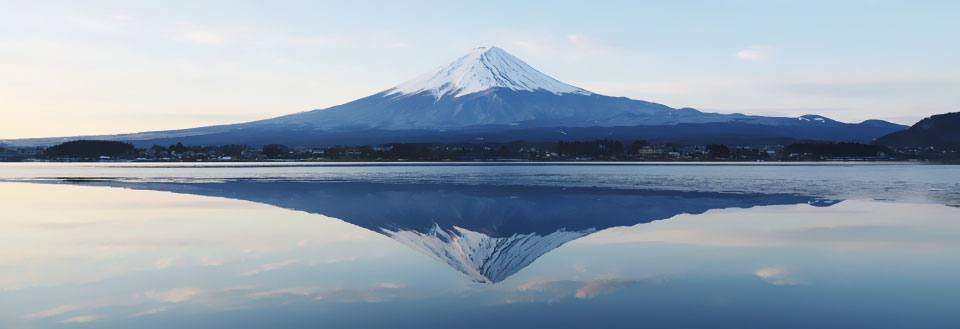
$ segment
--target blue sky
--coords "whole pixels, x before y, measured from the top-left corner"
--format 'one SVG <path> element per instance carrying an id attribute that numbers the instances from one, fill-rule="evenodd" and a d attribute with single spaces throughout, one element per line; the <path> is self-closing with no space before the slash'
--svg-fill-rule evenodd
<path id="1" fill-rule="evenodd" d="M 791 116 L 814 113 L 852 122 L 878 118 L 908 124 L 931 114 L 960 110 L 960 2 L 804 1 L 657 2 L 625 1 L 551 1 L 515 3 L 511 1 L 370 1 L 340 2 L 300 1 L 1 1 L 0 10 L 0 116 L 0 138 L 127 132 L 246 121 L 335 105 L 383 90 L 444 64 L 478 45 L 497 45 L 551 76 L 598 93 L 641 99 L 709 111 Z"/>

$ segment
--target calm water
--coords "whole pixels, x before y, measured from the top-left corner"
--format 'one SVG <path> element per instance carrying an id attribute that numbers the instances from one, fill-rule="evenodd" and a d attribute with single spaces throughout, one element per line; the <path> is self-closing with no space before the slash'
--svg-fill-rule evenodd
<path id="1" fill-rule="evenodd" d="M 0 164 L 0 328 L 773 328 L 960 328 L 960 167 L 900 164 L 524 165 L 322 165 L 278 164 L 260 165 Z"/>

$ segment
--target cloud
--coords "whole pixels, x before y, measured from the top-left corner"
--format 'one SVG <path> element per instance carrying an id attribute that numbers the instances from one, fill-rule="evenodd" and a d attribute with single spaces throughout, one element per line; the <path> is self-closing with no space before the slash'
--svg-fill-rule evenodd
<path id="1" fill-rule="evenodd" d="M 357 289 L 338 288 L 328 289 L 321 289 L 309 287 L 293 287 L 251 292 L 246 294 L 246 297 L 252 300 L 275 298 L 299 297 L 343 303 L 364 302 L 375 303 L 397 298 L 408 295 L 409 291 L 404 290 L 406 285 L 395 283 L 381 283 L 369 288 Z"/>
<path id="2" fill-rule="evenodd" d="M 616 291 L 628 287 L 637 283 L 637 280 L 595 280 L 586 282 L 583 286 L 576 290 L 575 297 L 579 299 L 586 299 Z"/>
<path id="3" fill-rule="evenodd" d="M 790 272 L 781 267 L 765 267 L 756 270 L 754 273 L 757 277 L 771 284 L 779 286 L 790 285 L 797 285 L 801 283 L 798 280 L 794 278 Z"/>
<path id="4" fill-rule="evenodd" d="M 205 256 L 200 259 L 200 263 L 205 266 L 219 266 L 224 264 L 225 262 L 223 259 L 207 257 Z"/>
<path id="5" fill-rule="evenodd" d="M 95 321 L 99 319 L 99 317 L 91 315 L 81 315 L 83 316 L 79 316 L 73 317 L 60 321 L 60 323 L 71 324 L 76 324 L 87 323 Z"/>
<path id="6" fill-rule="evenodd" d="M 406 288 L 406 285 L 400 283 L 388 282 L 384 282 L 377 285 L 378 288 L 387 289 L 401 289 Z"/>
<path id="7" fill-rule="evenodd" d="M 203 292 L 203 290 L 196 288 L 178 288 L 160 292 L 148 292 L 144 295 L 148 298 L 170 303 L 179 303 L 188 301 L 194 298 Z"/>
<path id="8" fill-rule="evenodd" d="M 284 261 L 265 264 L 258 267 L 252 270 L 247 271 L 240 274 L 242 276 L 250 276 L 257 275 L 262 273 L 284 268 L 297 263 L 297 260 L 288 260 Z"/>
<path id="9" fill-rule="evenodd" d="M 312 288 L 296 287 L 292 288 L 284 288 L 265 291 L 261 291 L 252 293 L 248 295 L 249 298 L 254 299 L 270 298 L 286 296 L 302 296 L 306 297 L 311 296 L 316 294 L 316 290 Z"/>
<path id="10" fill-rule="evenodd" d="M 24 317 L 30 319 L 40 319 L 47 318 L 60 315 L 78 310 L 85 308 L 85 305 L 73 304 L 66 305 L 62 305 L 49 309 L 29 314 Z"/>
<path id="11" fill-rule="evenodd" d="M 159 259 L 154 263 L 154 267 L 157 269 L 164 269 L 168 268 L 172 266 L 176 263 L 177 259 L 176 257 L 165 257 L 160 259 Z"/>
<path id="12" fill-rule="evenodd" d="M 588 299 L 620 290 L 638 283 L 640 280 L 607 279 L 585 280 L 586 281 L 564 280 L 554 281 L 534 280 L 523 283 L 515 287 L 514 291 L 526 294 L 528 296 L 521 296 L 515 299 L 549 300 L 550 301 L 571 296 L 578 299 Z"/>
<path id="13" fill-rule="evenodd" d="M 577 48 L 585 49 L 597 47 L 599 45 L 595 41 L 582 34 L 573 34 L 565 36 L 568 43 Z"/>
<path id="14" fill-rule="evenodd" d="M 167 311 L 167 307 L 158 307 L 160 308 L 156 308 L 150 309 L 136 313 L 132 314 L 131 317 L 139 317 L 144 316 L 153 315 L 165 312 Z"/>
<path id="15" fill-rule="evenodd" d="M 117 32 L 125 32 L 130 29 L 130 24 L 137 20 L 132 16 L 124 14 L 115 14 L 117 15 L 97 16 L 78 16 L 67 19 L 76 26 L 85 29 L 102 32 L 116 33 Z"/>
<path id="16" fill-rule="evenodd" d="M 284 43 L 297 46 L 322 47 L 342 47 L 350 45 L 353 40 L 350 39 L 338 34 L 326 33 L 319 34 L 303 35 L 291 36 L 268 34 L 264 34 L 257 37 L 266 42 L 277 41 L 282 44 Z"/>
<path id="17" fill-rule="evenodd" d="M 766 46 L 751 46 L 737 52 L 735 55 L 736 58 L 743 61 L 761 61 L 766 60 L 772 57 L 774 51 L 772 47 Z"/>
<path id="18" fill-rule="evenodd" d="M 956 79 L 890 78 L 877 78 L 872 80 L 824 81 L 790 82 L 784 83 L 768 84 L 768 87 L 780 92 L 802 96 L 848 98 L 862 98 L 871 99 L 884 98 L 888 99 L 894 96 L 902 96 L 921 99 L 955 91 L 960 87 L 960 80 Z"/>
<path id="19" fill-rule="evenodd" d="M 191 42 L 202 45 L 221 45 L 227 42 L 226 36 L 223 34 L 218 32 L 207 30 L 193 30 L 184 33 L 183 36 L 184 39 Z"/>

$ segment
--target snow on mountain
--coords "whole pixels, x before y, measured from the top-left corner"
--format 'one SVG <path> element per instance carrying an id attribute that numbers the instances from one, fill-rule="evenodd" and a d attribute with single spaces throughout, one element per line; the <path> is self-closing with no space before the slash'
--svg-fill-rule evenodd
<path id="1" fill-rule="evenodd" d="M 819 115 L 807 114 L 809 115 L 804 115 L 797 118 L 800 121 L 812 122 L 821 123 L 840 123 L 836 121 Z"/>
<path id="2" fill-rule="evenodd" d="M 429 232 L 423 233 L 412 230 L 395 230 L 383 229 L 382 233 L 411 248 L 442 262 L 467 275 L 474 281 L 482 283 L 495 283 L 503 280 L 524 268 L 541 256 L 563 244 L 594 232 L 596 230 L 571 231 L 561 230 L 542 236 L 535 233 L 517 234 L 507 237 L 492 237 L 455 226 L 452 230 L 445 230 L 435 225 Z"/>
<path id="3" fill-rule="evenodd" d="M 519 91 L 536 91 L 540 90 L 558 94 L 572 93 L 586 95 L 592 94 L 581 88 L 566 84 L 540 72 L 518 58 L 497 47 L 479 47 L 474 49 L 469 53 L 436 71 L 411 80 L 388 90 L 387 95 L 400 95 L 416 94 L 427 92 L 438 98 L 449 95 L 455 97 L 467 95 L 498 87 Z"/>

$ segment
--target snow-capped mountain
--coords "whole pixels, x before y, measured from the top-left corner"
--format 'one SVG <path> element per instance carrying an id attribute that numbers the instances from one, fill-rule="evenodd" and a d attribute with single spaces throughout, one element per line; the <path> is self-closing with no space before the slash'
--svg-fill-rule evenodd
<path id="1" fill-rule="evenodd" d="M 132 134 L 0 141 L 14 146 L 47 145 L 80 138 L 130 141 L 141 146 L 181 142 L 188 144 L 260 144 L 279 143 L 292 145 L 371 144 L 401 142 L 440 142 L 542 140 L 607 138 L 722 142 L 725 138 L 734 137 L 739 144 L 751 140 L 774 141 L 796 140 L 867 141 L 907 127 L 878 120 L 868 120 L 861 123 L 842 123 L 818 115 L 808 115 L 797 118 L 708 113 L 689 108 L 673 108 L 662 104 L 620 97 L 606 96 L 564 83 L 541 72 L 498 47 L 479 47 L 432 72 L 370 96 L 336 106 L 247 123 Z"/>
<path id="2" fill-rule="evenodd" d="M 469 53 L 444 67 L 438 68 L 436 72 L 424 75 L 387 90 L 387 96 L 404 95 L 414 95 L 422 93 L 430 93 L 436 98 L 447 96 L 457 97 L 485 91 L 494 88 L 502 88 L 517 91 L 544 91 L 556 94 L 570 93 L 587 95 L 592 94 L 583 89 L 564 83 L 542 73 L 516 57 L 497 47 L 479 47 L 474 49 Z"/>

